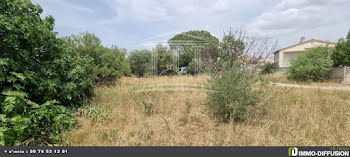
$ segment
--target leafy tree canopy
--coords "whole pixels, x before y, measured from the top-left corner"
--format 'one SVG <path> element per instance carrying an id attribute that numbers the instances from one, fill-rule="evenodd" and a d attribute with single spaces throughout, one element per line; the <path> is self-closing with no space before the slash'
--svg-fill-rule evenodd
<path id="1" fill-rule="evenodd" d="M 201 55 L 203 60 L 209 62 L 215 62 L 218 56 L 218 46 L 219 42 L 218 38 L 212 35 L 208 32 L 203 30 L 199 31 L 200 30 L 192 30 L 190 31 L 181 33 L 176 35 L 167 41 L 169 45 L 172 50 L 176 49 L 178 46 L 183 47 L 182 53 L 180 55 L 180 67 L 187 66 L 191 62 L 195 55 L 194 52 L 193 48 L 197 46 L 203 46 L 205 47 L 199 51 L 201 51 Z"/>
<path id="2" fill-rule="evenodd" d="M 343 65 L 344 66 L 350 66 L 350 39 L 346 40 L 342 38 L 342 39 L 339 40 L 334 51 L 333 52 L 331 56 L 334 63 L 334 66 L 339 66 Z"/>
<path id="3" fill-rule="evenodd" d="M 156 52 L 157 56 L 157 71 L 162 73 L 163 74 L 169 74 L 173 73 L 174 69 L 173 68 L 174 59 L 172 51 L 167 48 L 168 47 L 161 45 L 163 44 L 158 44 L 154 50 Z"/>
<path id="4" fill-rule="evenodd" d="M 152 55 L 151 51 L 147 50 L 135 50 L 131 52 L 128 58 L 130 65 L 130 66 L 132 73 L 140 77 L 151 73 L 152 69 Z"/>
<path id="5" fill-rule="evenodd" d="M 130 74 L 130 68 L 127 62 L 126 57 L 126 49 L 120 49 L 114 45 L 110 48 L 105 47 L 101 45 L 100 39 L 95 35 L 87 32 L 84 32 L 79 34 L 73 35 L 64 38 L 67 42 L 72 47 L 83 56 L 87 56 L 93 58 L 95 65 L 95 70 L 98 77 L 98 81 L 111 81 L 119 78 L 124 74 Z"/>

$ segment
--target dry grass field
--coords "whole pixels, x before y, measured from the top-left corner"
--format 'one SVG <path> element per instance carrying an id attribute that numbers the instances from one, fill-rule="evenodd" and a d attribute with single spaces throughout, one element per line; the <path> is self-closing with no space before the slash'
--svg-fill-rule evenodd
<path id="1" fill-rule="evenodd" d="M 142 79 L 127 77 L 123 78 L 117 85 L 108 87 L 101 86 L 96 89 L 96 95 L 90 105 L 86 105 L 77 112 L 78 125 L 75 130 L 65 133 L 61 145 L 78 146 L 193 146 L 240 146 L 297 145 L 350 145 L 350 92 L 338 91 L 326 91 L 311 89 L 296 89 L 277 87 L 270 87 L 270 94 L 273 98 L 269 102 L 266 108 L 266 114 L 262 115 L 241 123 L 236 122 L 224 123 L 217 120 L 208 114 L 203 104 L 206 98 L 206 93 L 197 86 L 205 84 L 207 78 L 203 76 L 185 76 L 165 77 L 147 78 Z"/>
<path id="2" fill-rule="evenodd" d="M 264 78 L 269 80 L 273 82 L 283 83 L 294 84 L 308 85 L 323 86 L 343 86 L 345 85 L 341 84 L 343 80 L 337 79 L 325 80 L 327 81 L 321 82 L 306 82 L 300 81 L 288 80 L 286 76 L 287 75 L 279 74 L 281 73 L 276 73 L 274 74 L 268 74 L 263 76 Z"/>

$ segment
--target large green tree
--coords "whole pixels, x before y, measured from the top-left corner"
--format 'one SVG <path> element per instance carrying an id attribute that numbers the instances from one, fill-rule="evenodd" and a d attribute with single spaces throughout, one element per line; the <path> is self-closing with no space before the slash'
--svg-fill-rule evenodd
<path id="1" fill-rule="evenodd" d="M 0 91 L 0 146 L 17 144 L 22 145 L 44 145 L 57 142 L 59 133 L 73 126 L 75 121 L 73 115 L 67 108 L 61 105 L 69 106 L 81 104 L 88 98 L 93 95 L 95 80 L 92 68 L 92 59 L 88 57 L 82 57 L 72 49 L 66 45 L 64 41 L 56 37 L 57 33 L 53 31 L 54 25 L 54 17 L 48 16 L 43 19 L 41 17 L 43 10 L 39 5 L 34 5 L 28 0 L 0 0 Z"/>
<path id="2" fill-rule="evenodd" d="M 168 43 L 172 51 L 178 47 L 183 47 L 182 53 L 180 54 L 179 59 L 180 57 L 179 66 L 182 67 L 187 67 L 192 60 L 195 56 L 195 54 L 194 49 L 198 46 L 202 46 L 204 47 L 200 50 L 202 58 L 201 59 L 209 63 L 217 62 L 216 61 L 219 55 L 218 46 L 219 42 L 218 38 L 214 36 L 210 33 L 206 31 L 202 30 L 201 31 L 197 30 L 192 30 L 190 31 L 181 33 L 176 35 L 170 39 L 169 38 Z"/>

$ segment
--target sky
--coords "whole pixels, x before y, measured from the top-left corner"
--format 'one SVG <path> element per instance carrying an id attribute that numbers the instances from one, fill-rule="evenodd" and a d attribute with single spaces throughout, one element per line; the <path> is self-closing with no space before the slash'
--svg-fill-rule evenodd
<path id="1" fill-rule="evenodd" d="M 262 37 L 268 37 L 274 40 L 278 40 L 278 48 L 282 48 L 299 42 L 301 37 L 308 39 L 317 39 L 336 42 L 340 37 L 345 37 L 350 27 L 350 0 L 235 0 L 88 0 L 31 0 L 35 4 L 39 4 L 45 10 L 42 16 L 51 15 L 55 18 L 55 30 L 60 37 L 87 31 L 94 34 L 100 38 L 103 45 L 108 46 L 115 45 L 121 48 L 125 48 L 129 51 L 136 49 L 149 49 L 153 47 L 158 43 L 166 43 L 168 39 L 179 33 L 191 30 L 204 30 L 208 31 L 213 35 L 221 39 L 225 33 L 231 28 L 235 28 L 243 26 L 252 34 L 256 34 Z"/>

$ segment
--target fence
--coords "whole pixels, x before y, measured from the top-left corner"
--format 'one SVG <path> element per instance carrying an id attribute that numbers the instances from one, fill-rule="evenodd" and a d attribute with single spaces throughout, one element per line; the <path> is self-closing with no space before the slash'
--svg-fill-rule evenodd
<path id="1" fill-rule="evenodd" d="M 344 84 L 350 84 L 350 67 L 345 67 L 344 70 Z"/>

